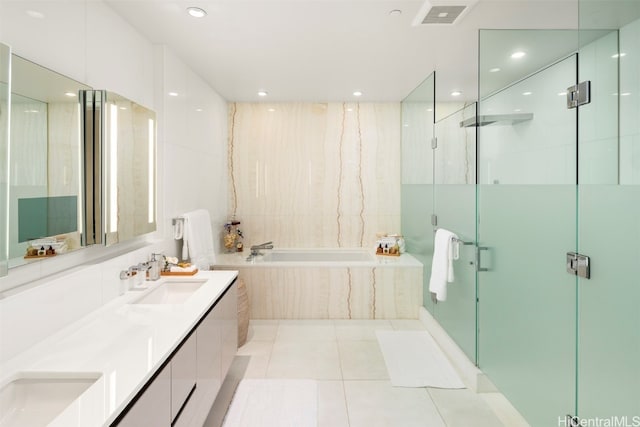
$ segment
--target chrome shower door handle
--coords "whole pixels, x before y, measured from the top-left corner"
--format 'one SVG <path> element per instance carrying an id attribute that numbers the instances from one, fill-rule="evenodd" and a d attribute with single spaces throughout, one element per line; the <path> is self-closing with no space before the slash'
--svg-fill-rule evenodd
<path id="1" fill-rule="evenodd" d="M 481 265 L 481 251 L 488 251 L 489 249 L 488 247 L 478 246 L 476 248 L 476 271 L 479 272 L 486 272 L 490 271 L 489 268 L 483 268 Z"/>

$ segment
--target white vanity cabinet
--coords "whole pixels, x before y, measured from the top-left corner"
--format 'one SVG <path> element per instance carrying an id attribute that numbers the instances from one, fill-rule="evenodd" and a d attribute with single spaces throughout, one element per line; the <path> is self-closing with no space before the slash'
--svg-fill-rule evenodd
<path id="1" fill-rule="evenodd" d="M 171 372 L 170 365 L 166 365 L 144 390 L 142 394 L 117 425 L 119 427 L 138 427 L 142 426 L 171 427 Z"/>
<path id="2" fill-rule="evenodd" d="M 235 282 L 227 291 L 223 297 L 201 322 L 196 329 L 197 347 L 197 386 L 192 397 L 176 422 L 173 427 L 201 427 L 206 419 L 237 351 L 237 287 Z"/>
<path id="3" fill-rule="evenodd" d="M 165 427 L 202 427 L 219 391 L 237 350 L 237 287 L 234 281 L 224 294 L 199 322 L 187 338 L 173 355 L 161 372 L 136 400 L 119 422 L 112 424 L 120 427 L 138 427 L 142 426 Z"/>
<path id="4" fill-rule="evenodd" d="M 171 367 L 171 419 L 172 424 L 191 395 L 195 391 L 197 378 L 196 365 L 197 360 L 196 349 L 196 333 L 192 333 L 173 356 L 170 363 Z"/>

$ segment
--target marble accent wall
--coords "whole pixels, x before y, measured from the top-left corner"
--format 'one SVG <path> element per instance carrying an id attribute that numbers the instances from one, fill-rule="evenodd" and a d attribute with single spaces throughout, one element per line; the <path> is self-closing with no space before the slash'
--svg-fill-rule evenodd
<path id="1" fill-rule="evenodd" d="M 245 281 L 249 298 L 250 315 L 251 319 L 417 319 L 423 297 L 422 290 L 422 266 L 418 264 L 413 266 L 395 267 L 265 267 L 231 268 L 239 271 L 239 277 Z M 231 269 L 223 266 L 219 269 Z"/>
<path id="2" fill-rule="evenodd" d="M 228 215 L 241 220 L 246 245 L 272 240 L 277 247 L 373 247 L 377 232 L 400 232 L 400 103 L 230 103 L 229 108 L 229 134 L 228 157 L 229 192 Z"/>

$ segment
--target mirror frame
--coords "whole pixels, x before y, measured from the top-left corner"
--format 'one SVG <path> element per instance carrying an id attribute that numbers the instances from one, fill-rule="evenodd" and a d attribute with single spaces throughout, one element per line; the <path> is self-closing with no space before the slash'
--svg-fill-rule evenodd
<path id="1" fill-rule="evenodd" d="M 8 215 L 9 203 L 9 195 L 8 191 L 9 187 L 9 131 L 11 96 L 11 48 L 7 45 L 0 43 L 0 231 L 0 277 L 8 275 L 9 231 L 9 220 Z"/>

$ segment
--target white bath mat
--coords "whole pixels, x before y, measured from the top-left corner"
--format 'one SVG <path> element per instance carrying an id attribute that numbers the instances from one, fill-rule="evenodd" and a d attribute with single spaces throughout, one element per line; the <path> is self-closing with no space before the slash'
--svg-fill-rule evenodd
<path id="1" fill-rule="evenodd" d="M 377 330 L 376 334 L 387 368 L 393 386 L 402 387 L 428 387 L 457 389 L 466 387 L 451 364 L 429 333 L 425 331 L 391 331 Z"/>
<path id="2" fill-rule="evenodd" d="M 239 384 L 224 421 L 223 427 L 317 427 L 317 403 L 318 397 L 317 382 L 312 380 L 243 379 Z"/>

